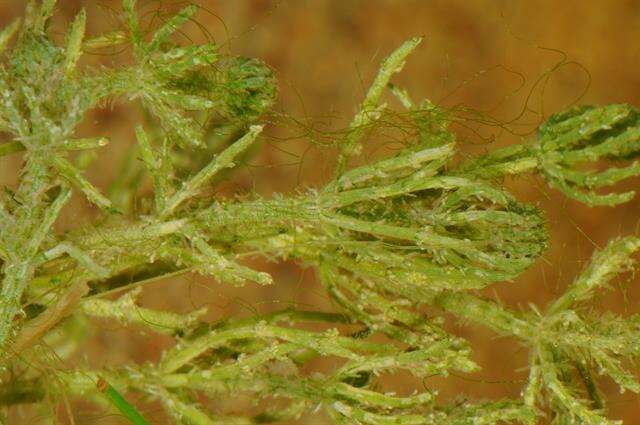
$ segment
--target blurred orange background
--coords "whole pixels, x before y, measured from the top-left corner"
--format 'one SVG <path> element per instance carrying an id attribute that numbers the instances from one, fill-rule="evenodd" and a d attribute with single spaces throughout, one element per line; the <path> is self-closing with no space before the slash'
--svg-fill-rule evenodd
<path id="1" fill-rule="evenodd" d="M 197 24 L 188 24 L 184 33 L 195 42 L 214 40 L 227 53 L 264 59 L 275 71 L 281 86 L 277 110 L 324 125 L 324 129 L 342 129 L 356 110 L 383 57 L 411 36 L 424 35 L 426 39 L 409 58 L 404 70 L 392 80 L 408 89 L 416 101 L 425 97 L 447 108 L 463 103 L 510 124 L 511 132 L 469 123 L 480 135 L 458 127 L 462 151 L 483 151 L 493 135 L 497 147 L 531 137 L 541 119 L 576 102 L 602 104 L 626 102 L 640 107 L 640 1 L 384 0 L 229 0 L 195 2 L 203 6 Z M 637 233 L 640 206 L 638 199 L 617 208 L 590 208 L 568 200 L 536 179 L 527 178 L 507 183 L 521 200 L 536 203 L 547 213 L 551 244 L 543 259 L 516 281 L 497 285 L 484 292 L 515 308 L 527 308 L 529 302 L 543 307 L 575 277 L 593 251 L 614 236 Z M 327 309 L 331 306 L 314 279 L 313 271 L 292 263 L 280 264 L 266 263 L 259 266 L 273 274 L 278 285 L 268 288 L 249 286 L 233 290 L 196 275 L 156 284 L 144 292 L 140 302 L 149 306 L 184 311 L 207 304 L 213 320 L 224 315 L 266 311 L 294 303 Z M 226 192 L 254 190 L 263 195 L 319 185 L 327 179 L 328 152 L 302 139 L 274 141 L 263 143 L 261 153 L 223 185 Z M 437 383 L 444 398 L 463 394 L 473 398 L 517 397 L 526 375 L 527 353 L 516 342 L 465 322 L 450 328 L 470 340 L 483 371 L 470 377 L 452 377 Z M 97 367 L 155 360 L 171 341 L 101 323 L 103 327 L 82 348 L 82 361 Z M 105 188 L 118 170 L 115 165 L 133 142 L 133 124 L 141 115 L 135 106 L 118 104 L 90 116 L 83 131 L 109 135 L 112 139 L 104 158 L 94 164 L 87 175 L 99 186 Z M 90 35 L 118 27 L 119 1 L 59 0 L 54 29 L 60 33 L 82 6 L 88 10 Z M 640 399 L 632 394 L 619 394 L 613 383 L 603 380 L 611 417 L 640 425 Z M 638 311 L 640 280 L 631 278 L 621 288 L 598 299 L 602 308 L 629 314 Z M 149 19 L 156 11 L 176 10 L 186 2 L 141 0 L 140 4 Z M 0 1 L 0 23 L 5 24 L 23 13 L 23 1 Z M 13 184 L 19 162 L 3 159 L 0 163 L 0 184 Z M 65 217 L 66 225 L 90 217 L 90 208 L 79 199 Z M 126 423 L 110 417 L 92 417 L 78 412 L 76 424 Z M 620 188 L 638 188 L 640 179 L 621 183 Z M 118 58 L 98 57 L 86 60 L 108 64 Z M 323 423 L 321 419 L 304 418 L 305 423 Z M 389 106 L 399 108 L 398 103 L 388 96 Z M 26 412 L 21 420 L 30 423 Z M 164 423 L 160 414 L 155 423 Z"/>

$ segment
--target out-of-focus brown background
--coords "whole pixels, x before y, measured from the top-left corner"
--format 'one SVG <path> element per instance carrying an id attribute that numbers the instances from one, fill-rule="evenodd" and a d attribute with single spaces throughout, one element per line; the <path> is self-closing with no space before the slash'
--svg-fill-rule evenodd
<path id="1" fill-rule="evenodd" d="M 327 129 L 338 129 L 347 124 L 383 57 L 407 38 L 422 34 L 426 38 L 394 81 L 406 87 L 418 101 L 425 96 L 447 108 L 462 103 L 510 124 L 515 134 L 468 123 L 486 137 L 497 136 L 497 146 L 516 142 L 533 130 L 540 119 L 575 102 L 601 104 L 627 102 L 640 107 L 640 1 L 610 0 L 606 1 L 382 0 L 247 0 L 201 1 L 204 10 L 197 16 L 200 27 L 192 23 L 184 30 L 196 43 L 213 38 L 229 53 L 262 58 L 276 71 L 281 86 L 278 108 L 294 116 L 324 122 Z M 638 199 L 617 208 L 589 208 L 567 200 L 535 178 L 509 183 L 521 199 L 539 204 L 547 212 L 551 245 L 543 259 L 516 282 L 501 284 L 485 292 L 516 308 L 531 303 L 541 306 L 557 295 L 582 267 L 595 247 L 601 246 L 611 237 L 636 233 L 640 211 Z M 246 287 L 232 290 L 203 278 L 192 276 L 154 285 L 144 293 L 141 301 L 147 305 L 185 311 L 204 304 L 210 305 L 211 318 L 298 303 L 329 309 L 329 303 L 315 282 L 312 270 L 302 270 L 297 264 L 264 264 L 260 266 L 274 274 L 277 285 L 271 288 Z M 521 389 L 527 353 L 518 344 L 474 325 L 461 324 L 451 328 L 473 342 L 475 359 L 485 370 L 472 377 L 453 377 L 438 383 L 444 398 L 463 392 L 471 397 L 516 397 Z M 287 142 L 265 143 L 261 154 L 236 174 L 236 184 L 225 183 L 228 190 L 255 190 L 262 194 L 321 184 L 326 177 L 327 152 L 301 139 Z M 170 341 L 106 324 L 82 349 L 86 355 L 79 360 L 97 367 L 155 360 Z M 132 143 L 133 120 L 141 116 L 135 109 L 120 105 L 97 112 L 88 119 L 85 130 L 113 137 L 105 158 L 92 166 L 88 176 L 103 188 L 116 173 L 115 165 Z M 121 25 L 116 16 L 121 2 L 102 0 L 59 0 L 56 28 L 60 30 L 82 6 L 88 9 L 91 35 Z M 612 382 L 604 381 L 612 417 L 640 424 L 640 400 L 632 394 L 619 394 Z M 640 281 L 631 279 L 621 290 L 600 298 L 601 307 L 626 314 L 638 311 Z M 0 20 L 3 24 L 22 13 L 24 3 L 18 0 L 0 0 Z M 15 182 L 16 160 L 0 160 L 0 184 Z M 141 1 L 142 9 L 150 13 L 176 8 L 177 1 Z M 478 151 L 482 138 L 460 128 L 463 149 Z M 77 412 L 76 423 L 112 423 L 113 418 Z M 90 208 L 78 200 L 74 212 L 68 212 L 67 222 L 82 221 Z M 623 183 L 620 188 L 639 188 L 639 179 Z M 109 63 L 111 57 L 89 59 Z M 307 417 L 307 423 L 319 423 Z"/>

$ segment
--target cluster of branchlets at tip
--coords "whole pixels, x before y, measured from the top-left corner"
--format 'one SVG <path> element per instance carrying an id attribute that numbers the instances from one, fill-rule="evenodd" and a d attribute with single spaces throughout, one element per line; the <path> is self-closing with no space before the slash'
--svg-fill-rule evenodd
<path id="1" fill-rule="evenodd" d="M 614 205 L 631 200 L 633 192 L 602 195 L 594 191 L 640 173 L 637 163 L 597 172 L 583 171 L 582 163 L 632 159 L 640 150 L 639 111 L 627 105 L 574 108 L 549 118 L 534 141 L 496 150 L 455 166 L 455 136 L 448 130 L 451 114 L 426 100 L 416 105 L 405 91 L 389 82 L 422 39 L 411 39 L 386 58 L 344 138 L 337 136 L 338 156 L 335 177 L 322 188 L 291 195 L 237 199 L 200 196 L 212 179 L 235 165 L 258 139 L 264 127 L 258 122 L 274 102 L 277 84 L 269 68 L 255 59 L 223 58 L 214 44 L 183 46 L 174 42 L 174 33 L 195 16 L 197 6 L 186 7 L 149 35 L 142 27 L 135 0 L 123 0 L 124 30 L 85 38 L 86 13 L 78 13 L 61 47 L 47 35 L 55 0 L 29 1 L 24 20 L 13 23 L 0 33 L 0 48 L 6 57 L 0 65 L 0 130 L 9 137 L 0 146 L 0 156 L 24 155 L 17 185 L 0 193 L 0 352 L 0 415 L 17 403 L 35 403 L 51 419 L 56 417 L 56 403 L 74 396 L 119 411 L 134 425 L 147 423 L 136 406 L 121 395 L 127 392 L 161 402 L 176 423 L 204 424 L 277 422 L 323 411 L 336 424 L 455 424 L 536 423 L 546 415 L 557 424 L 610 424 L 594 371 L 609 376 L 624 390 L 640 392 L 640 385 L 628 366 L 640 356 L 640 318 L 603 315 L 586 308 L 593 295 L 631 265 L 631 255 L 640 248 L 638 237 L 618 239 L 596 254 L 588 267 L 563 295 L 544 310 L 515 311 L 475 293 L 488 285 L 515 279 L 543 253 L 548 241 L 541 211 L 516 199 L 498 183 L 501 178 L 534 171 L 568 196 L 590 205 Z M 299 260 L 315 269 L 336 309 L 332 312 L 292 309 L 211 323 L 204 320 L 205 308 L 182 314 L 143 307 L 136 300 L 142 288 L 161 278 L 189 272 L 213 276 L 219 282 L 272 284 L 271 276 L 241 263 L 249 255 Z M 442 312 L 482 324 L 498 333 L 515 337 L 530 351 L 529 376 L 518 399 L 463 401 L 439 399 L 428 378 L 477 371 L 468 342 L 444 330 Z M 158 363 L 107 369 L 32 367 L 43 362 L 71 357 L 93 322 L 87 318 L 106 319 L 174 337 L 175 342 Z M 112 100 L 138 100 L 150 122 L 135 129 L 137 142 L 105 195 L 84 177 L 87 155 L 108 143 L 105 138 L 77 138 L 74 133 L 88 110 Z M 416 137 L 394 156 L 349 169 L 368 128 L 376 125 L 386 108 L 381 98 L 388 89 L 407 110 Z M 52 228 L 74 190 L 102 210 L 101 219 L 59 235 Z M 133 63 L 113 69 L 77 67 L 81 53 L 127 44 L 133 47 Z M 416 391 L 408 395 L 383 391 L 380 377 L 398 373 L 416 377 Z M 257 401 L 249 414 L 211 408 L 204 400 L 230 401 L 247 394 Z M 310 373 L 316 359 L 335 359 L 332 370 Z M 148 181 L 153 194 L 145 198 L 140 191 Z"/>

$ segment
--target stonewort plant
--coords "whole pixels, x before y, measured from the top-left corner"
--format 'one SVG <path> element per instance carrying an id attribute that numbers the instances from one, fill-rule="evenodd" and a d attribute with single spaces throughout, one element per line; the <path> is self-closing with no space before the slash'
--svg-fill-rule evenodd
<path id="1" fill-rule="evenodd" d="M 4 422 L 15 405 L 31 404 L 40 412 L 43 423 L 57 423 L 58 407 L 81 401 L 118 413 L 133 425 L 149 423 L 139 401 L 158 402 L 176 424 L 251 424 L 288 421 L 321 414 L 338 424 L 493 424 L 498 423 L 611 424 L 596 374 L 609 376 L 623 390 L 640 392 L 632 364 L 640 355 L 640 315 L 623 317 L 598 311 L 589 303 L 598 292 L 607 289 L 618 274 L 633 267 L 632 255 L 640 248 L 640 238 L 632 236 L 613 240 L 596 254 L 563 295 L 548 306 L 516 311 L 479 295 L 477 290 L 516 278 L 544 253 L 548 239 L 543 212 L 516 199 L 502 185 L 503 177 L 537 173 L 552 187 L 588 206 L 613 206 L 632 200 L 634 192 L 601 191 L 640 172 L 640 164 L 631 161 L 640 151 L 640 112 L 629 105 L 580 106 L 555 114 L 542 124 L 533 140 L 457 161 L 455 135 L 447 129 L 453 115 L 427 100 L 414 104 L 407 92 L 389 82 L 422 39 L 410 39 L 385 59 L 348 130 L 333 141 L 339 152 L 333 178 L 322 187 L 264 198 L 253 194 L 231 199 L 204 193 L 216 176 L 232 167 L 261 136 L 263 121 L 276 97 L 276 82 L 270 69 L 258 60 L 223 56 L 215 44 L 179 45 L 171 36 L 198 11 L 189 5 L 150 34 L 141 29 L 135 0 L 123 0 L 124 29 L 86 39 L 84 11 L 75 16 L 62 43 L 55 44 L 47 31 L 56 0 L 29 1 L 25 16 L 0 32 L 0 126 L 4 136 L 0 156 L 23 155 L 16 187 L 5 187 L 0 196 L 0 252 L 1 278 L 0 331 L 1 363 L 0 404 Z M 275 285 L 271 276 L 239 261 L 248 255 L 300 260 L 314 269 L 335 306 L 335 311 L 290 308 L 261 315 L 205 322 L 205 308 L 183 315 L 137 305 L 140 289 L 164 277 L 193 271 L 232 285 Z M 426 378 L 478 371 L 469 343 L 442 327 L 448 316 L 478 323 L 498 333 L 516 338 L 529 353 L 528 377 L 518 398 L 459 402 L 440 398 Z M 64 360 L 73 354 L 79 327 L 92 325 L 86 318 L 101 318 L 171 336 L 175 341 L 158 362 L 96 370 L 75 364 L 66 369 L 39 367 L 53 355 Z M 137 145 L 107 193 L 100 190 L 85 178 L 81 161 L 86 150 L 98 152 L 108 142 L 104 137 L 78 138 L 75 131 L 87 112 L 111 101 L 139 103 L 152 119 L 136 128 Z M 381 97 L 386 93 L 397 96 L 415 130 L 397 154 L 353 168 L 349 160 L 359 154 L 366 128 L 373 126 L 387 108 Z M 102 211 L 93 223 L 58 234 L 52 227 L 73 193 L 80 194 Z M 82 68 L 77 63 L 84 51 L 116 46 L 131 46 L 133 61 L 111 68 Z M 410 374 L 426 382 L 409 395 L 384 392 L 378 383 L 382 375 Z M 232 126 L 241 135 L 218 152 L 209 145 L 209 122 Z M 234 413 L 214 411 L 210 404 L 248 395 L 255 401 L 254 411 Z M 143 181 L 151 181 L 153 195 L 133 208 Z M 312 361 L 325 357 L 333 360 L 331 370 L 309 372 Z"/>

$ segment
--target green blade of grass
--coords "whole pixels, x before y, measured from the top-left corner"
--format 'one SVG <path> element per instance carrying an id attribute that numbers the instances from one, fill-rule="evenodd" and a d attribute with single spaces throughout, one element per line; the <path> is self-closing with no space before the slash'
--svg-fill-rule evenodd
<path id="1" fill-rule="evenodd" d="M 110 401 L 129 421 L 132 425 L 150 425 L 149 423 L 139 411 L 132 405 L 112 386 L 108 382 L 101 378 L 98 382 L 98 387 L 106 396 Z"/>

